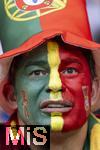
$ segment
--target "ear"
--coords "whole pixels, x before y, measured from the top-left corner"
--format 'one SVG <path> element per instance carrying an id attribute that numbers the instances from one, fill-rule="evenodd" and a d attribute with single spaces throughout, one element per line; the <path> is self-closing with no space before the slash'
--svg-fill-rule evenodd
<path id="1" fill-rule="evenodd" d="M 91 102 L 91 106 L 92 112 L 95 111 L 100 108 L 100 81 L 99 80 L 95 80 L 95 78 L 92 83 L 92 89 Z"/>
<path id="2" fill-rule="evenodd" d="M 8 103 L 12 109 L 17 109 L 17 104 L 16 97 L 14 93 L 14 88 L 12 84 L 8 83 L 4 85 L 3 93 Z"/>

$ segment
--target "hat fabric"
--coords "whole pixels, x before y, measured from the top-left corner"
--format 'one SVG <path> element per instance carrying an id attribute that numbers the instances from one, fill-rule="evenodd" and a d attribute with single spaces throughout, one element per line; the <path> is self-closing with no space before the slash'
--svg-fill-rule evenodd
<path id="1" fill-rule="evenodd" d="M 3 20 L 0 24 L 0 31 L 1 29 L 0 38 L 1 42 L 3 51 L 1 53 L 0 58 L 3 58 L 11 56 L 22 53 L 31 49 L 38 45 L 47 39 L 53 37 L 57 35 L 61 35 L 62 39 L 67 43 L 86 48 L 96 50 L 100 48 L 100 44 L 98 44 L 92 41 L 89 26 L 86 9 L 86 1 L 84 0 L 75 0 L 77 1 L 69 0 L 33 0 L 35 1 L 29 0 L 3 0 L 1 1 L 0 2 L 0 20 Z"/>

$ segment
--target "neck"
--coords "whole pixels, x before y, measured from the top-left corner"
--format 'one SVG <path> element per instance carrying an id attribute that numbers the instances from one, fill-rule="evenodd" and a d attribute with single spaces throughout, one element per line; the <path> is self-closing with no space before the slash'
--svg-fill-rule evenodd
<path id="1" fill-rule="evenodd" d="M 63 150 L 61 149 L 66 150 L 66 149 L 69 150 L 73 150 L 71 149 L 78 150 L 82 150 L 83 148 L 86 137 L 87 131 L 87 123 L 85 123 L 81 128 L 76 131 L 71 132 L 67 133 L 51 133 L 51 137 L 49 138 L 51 138 L 50 143 L 50 149 L 53 150 L 57 149 L 58 150 Z"/>

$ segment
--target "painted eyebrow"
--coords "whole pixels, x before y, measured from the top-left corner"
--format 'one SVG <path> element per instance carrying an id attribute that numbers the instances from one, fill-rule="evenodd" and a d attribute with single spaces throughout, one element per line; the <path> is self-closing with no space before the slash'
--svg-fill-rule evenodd
<path id="1" fill-rule="evenodd" d="M 38 65 L 36 66 L 40 65 L 41 66 L 42 65 L 46 66 L 47 65 L 47 61 L 29 61 L 26 65 L 25 63 L 25 67 L 33 66 L 34 65 Z"/>
<path id="2" fill-rule="evenodd" d="M 66 63 L 67 64 L 72 63 L 76 63 L 81 65 L 81 63 L 79 59 L 77 58 L 68 58 L 63 60 L 60 62 L 65 64 Z"/>

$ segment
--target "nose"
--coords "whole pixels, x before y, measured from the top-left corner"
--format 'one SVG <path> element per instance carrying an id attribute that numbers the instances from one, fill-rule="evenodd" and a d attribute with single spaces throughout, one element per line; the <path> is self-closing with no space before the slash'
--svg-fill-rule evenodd
<path id="1" fill-rule="evenodd" d="M 54 42 L 48 42 L 47 46 L 48 48 L 48 61 L 50 68 L 50 78 L 48 88 L 49 92 L 50 90 L 50 95 L 53 95 L 50 97 L 55 97 L 57 95 L 58 97 L 59 93 L 61 94 L 61 92 L 60 92 L 62 87 L 62 85 L 60 77 L 58 70 L 59 66 L 61 61 L 59 55 L 59 47 L 58 43 Z"/>
<path id="2" fill-rule="evenodd" d="M 54 69 L 52 69 L 50 75 L 50 77 L 48 89 L 53 92 L 58 92 L 62 90 L 62 85 L 60 77 L 58 70 Z"/>

